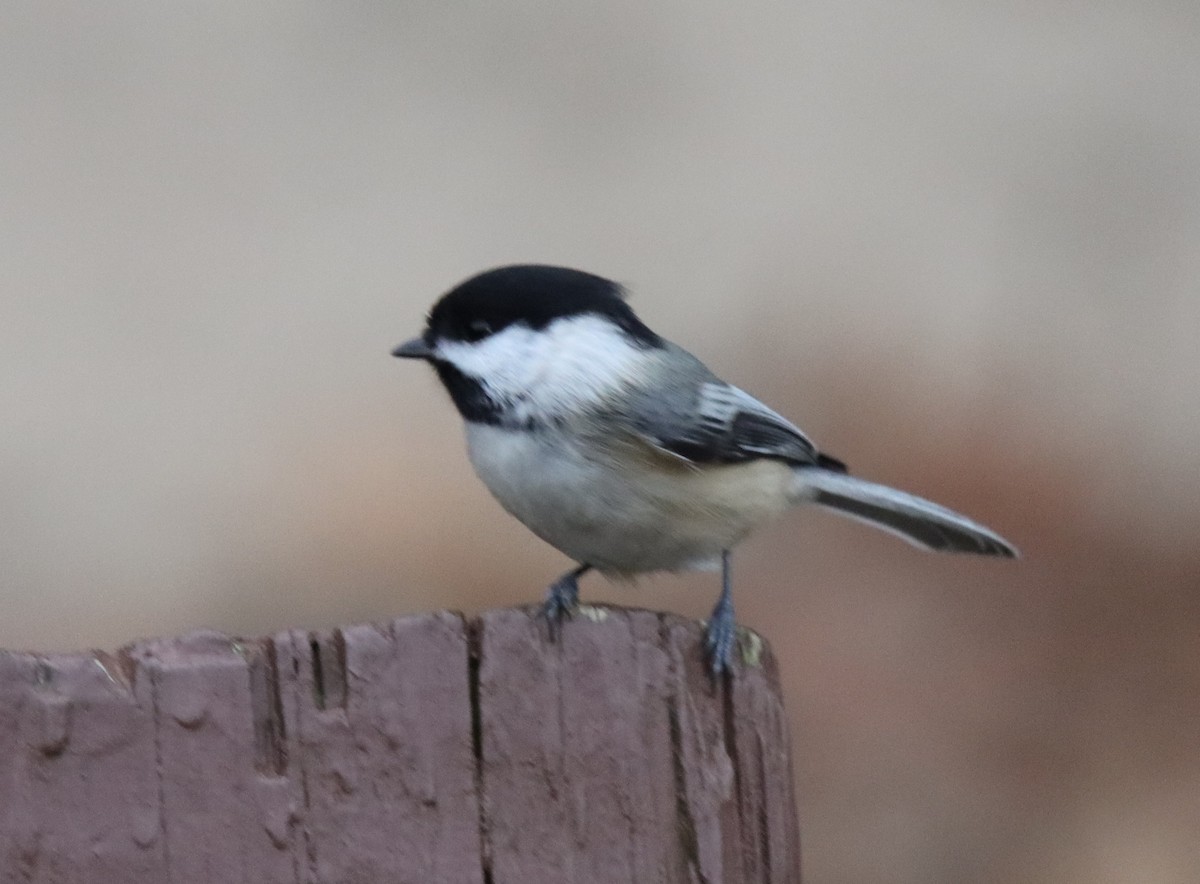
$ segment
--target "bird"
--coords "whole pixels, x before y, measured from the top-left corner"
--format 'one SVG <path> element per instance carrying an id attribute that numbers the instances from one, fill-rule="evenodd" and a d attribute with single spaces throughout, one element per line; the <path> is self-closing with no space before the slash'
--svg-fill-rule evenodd
<path id="1" fill-rule="evenodd" d="M 430 308 L 421 334 L 393 349 L 392 356 L 429 362 L 464 421 L 468 457 L 478 476 L 506 511 L 577 564 L 550 585 L 541 608 L 554 640 L 579 602 L 578 578 L 593 570 L 620 581 L 656 571 L 721 570 L 721 590 L 704 632 L 703 652 L 714 679 L 732 671 L 736 636 L 731 567 L 731 551 L 756 528 L 796 506 L 814 505 L 884 530 L 926 550 L 1015 558 L 1018 550 L 994 531 L 951 510 L 911 494 L 851 475 L 843 462 L 823 452 L 792 422 L 743 390 L 717 377 L 694 355 L 651 330 L 631 309 L 624 286 L 601 276 L 559 265 L 515 264 L 481 272 L 452 287 Z"/>

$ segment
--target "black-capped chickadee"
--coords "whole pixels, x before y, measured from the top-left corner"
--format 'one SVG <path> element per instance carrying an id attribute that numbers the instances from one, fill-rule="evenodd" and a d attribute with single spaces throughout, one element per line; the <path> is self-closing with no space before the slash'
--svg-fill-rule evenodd
<path id="1" fill-rule="evenodd" d="M 656 334 L 636 317 L 619 285 L 596 275 L 561 267 L 519 264 L 483 272 L 452 289 L 431 308 L 423 335 L 394 349 L 393 356 L 430 361 L 465 421 L 468 455 L 478 475 L 505 509 L 543 539 L 579 564 L 550 586 L 543 608 L 553 633 L 578 603 L 578 577 L 592 569 L 620 578 L 658 570 L 722 569 L 722 590 L 706 628 L 706 648 L 713 675 L 729 670 L 736 631 L 731 594 L 730 550 L 760 524 L 797 504 L 817 504 L 895 534 L 924 549 L 1015 557 L 1016 549 L 990 529 L 922 498 L 848 475 L 842 462 L 821 453 L 797 427 L 755 398 L 718 378 L 694 356 Z"/>

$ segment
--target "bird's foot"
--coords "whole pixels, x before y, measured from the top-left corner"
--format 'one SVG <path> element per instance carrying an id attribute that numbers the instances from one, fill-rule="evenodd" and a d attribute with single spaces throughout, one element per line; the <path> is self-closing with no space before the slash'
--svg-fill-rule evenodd
<path id="1" fill-rule="evenodd" d="M 715 607 L 705 627 L 705 649 L 711 675 L 715 681 L 725 674 L 732 672 L 732 660 L 737 631 L 732 603 L 728 596 L 723 595 Z"/>
<path id="2" fill-rule="evenodd" d="M 575 569 L 562 576 L 549 587 L 542 606 L 542 615 L 547 623 L 551 640 L 555 642 L 561 631 L 563 621 L 573 615 L 579 604 L 579 596 L 578 577 L 584 572 L 580 569 Z"/>

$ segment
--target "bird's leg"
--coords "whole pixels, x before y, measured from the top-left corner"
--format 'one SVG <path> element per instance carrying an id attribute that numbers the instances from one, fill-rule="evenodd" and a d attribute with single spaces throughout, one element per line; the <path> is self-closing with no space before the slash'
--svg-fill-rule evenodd
<path id="1" fill-rule="evenodd" d="M 548 624 L 551 640 L 555 640 L 565 617 L 571 616 L 578 605 L 579 595 L 578 578 L 593 568 L 590 564 L 581 564 L 556 580 L 548 589 L 542 608 L 542 613 Z"/>
<path id="2" fill-rule="evenodd" d="M 722 590 L 705 629 L 705 644 L 711 673 L 715 679 L 720 677 L 724 672 L 731 671 L 732 653 L 736 636 L 736 626 L 732 599 L 731 576 L 731 553 L 726 549 L 722 554 Z"/>

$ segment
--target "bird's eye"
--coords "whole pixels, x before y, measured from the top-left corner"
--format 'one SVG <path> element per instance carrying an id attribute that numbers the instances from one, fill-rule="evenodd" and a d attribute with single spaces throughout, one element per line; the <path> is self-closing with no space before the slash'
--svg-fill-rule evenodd
<path id="1" fill-rule="evenodd" d="M 491 324 L 485 320 L 474 320 L 468 325 L 466 338 L 470 342 L 477 342 L 487 337 L 492 334 L 494 330 Z"/>

